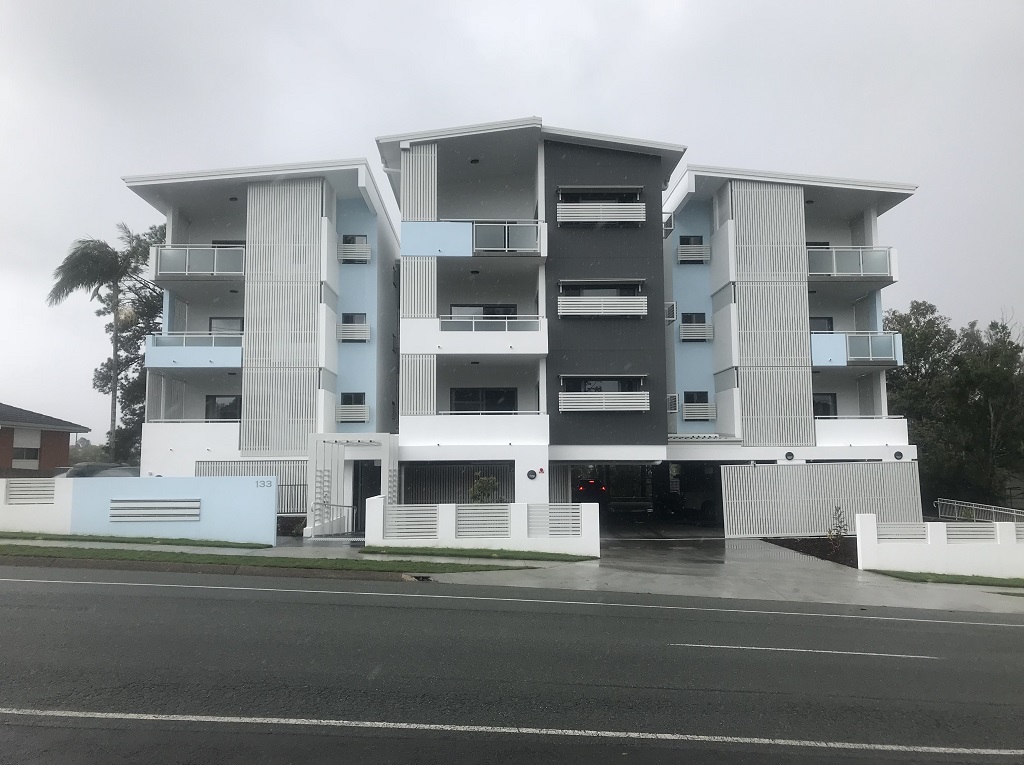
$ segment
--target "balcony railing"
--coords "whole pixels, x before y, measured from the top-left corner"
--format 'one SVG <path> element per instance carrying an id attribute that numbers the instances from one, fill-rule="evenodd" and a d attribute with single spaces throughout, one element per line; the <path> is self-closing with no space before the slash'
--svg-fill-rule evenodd
<path id="1" fill-rule="evenodd" d="M 364 323 L 360 324 L 345 324 L 339 323 L 337 326 L 337 340 L 348 342 L 367 342 L 370 338 L 370 326 Z"/>
<path id="2" fill-rule="evenodd" d="M 186 245 L 162 245 L 156 247 L 156 276 L 241 276 L 244 272 L 244 260 L 245 248 L 240 246 Z"/>
<path id="3" fill-rule="evenodd" d="M 681 264 L 692 263 L 706 263 L 710 261 L 711 255 L 711 249 L 710 245 L 678 245 L 677 252 L 677 262 Z"/>
<path id="4" fill-rule="evenodd" d="M 483 316 L 445 315 L 439 317 L 439 326 L 441 331 L 462 332 L 511 332 L 515 331 L 528 332 L 539 331 L 541 327 L 540 317 L 535 315 L 497 316 Z"/>
<path id="5" fill-rule="evenodd" d="M 712 341 L 714 338 L 714 328 L 713 324 L 707 323 L 694 323 L 692 324 L 680 324 L 679 331 L 679 341 L 686 342 Z"/>
<path id="6" fill-rule="evenodd" d="M 890 248 L 886 247 L 809 247 L 808 251 L 808 272 L 810 276 L 857 277 L 891 277 Z"/>
<path id="7" fill-rule="evenodd" d="M 447 416 L 451 416 L 474 415 L 479 416 L 502 415 L 539 415 L 545 413 L 535 410 L 460 410 L 456 411 L 452 410 L 439 410 L 436 415 Z"/>
<path id="8" fill-rule="evenodd" d="M 153 347 L 243 347 L 243 334 L 219 333 L 187 332 L 170 333 L 149 336 Z"/>
<path id="9" fill-rule="evenodd" d="M 365 405 L 336 405 L 336 412 L 335 421 L 339 423 L 364 423 L 368 421 L 369 417 L 369 406 Z"/>
<path id="10" fill-rule="evenodd" d="M 559 296 L 558 301 L 558 316 L 647 316 L 647 296 L 606 297 L 589 297 Z"/>
<path id="11" fill-rule="evenodd" d="M 340 243 L 337 246 L 337 256 L 339 261 L 346 263 L 368 263 L 371 258 L 371 248 L 370 244 L 366 243 L 346 244 Z"/>
<path id="12" fill-rule="evenodd" d="M 684 403 L 682 405 L 682 419 L 685 421 L 712 421 L 716 419 L 717 415 L 717 408 L 715 403 Z"/>
<path id="13" fill-rule="evenodd" d="M 846 337 L 848 362 L 890 362 L 895 363 L 897 359 L 895 337 L 896 333 L 888 332 L 847 332 Z"/>
<path id="14" fill-rule="evenodd" d="M 646 204 L 642 202 L 558 202 L 556 208 L 557 223 L 613 223 L 628 222 L 643 223 L 646 219 Z"/>
<path id="15" fill-rule="evenodd" d="M 473 248 L 475 252 L 515 253 L 517 252 L 540 253 L 540 224 L 536 221 L 473 221 Z"/>
<path id="16" fill-rule="evenodd" d="M 650 411 L 650 398 L 648 390 L 637 392 L 559 392 L 559 412 L 608 411 Z"/>

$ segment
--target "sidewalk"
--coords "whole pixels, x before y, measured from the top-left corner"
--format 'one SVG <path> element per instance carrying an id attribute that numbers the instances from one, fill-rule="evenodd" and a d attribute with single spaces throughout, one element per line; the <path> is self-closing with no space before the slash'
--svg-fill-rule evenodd
<path id="1" fill-rule="evenodd" d="M 763 600 L 1000 613 L 1024 613 L 1024 598 L 998 594 L 1001 588 L 907 582 L 830 563 L 758 540 L 707 539 L 683 540 L 605 540 L 601 560 L 572 563 L 549 561 L 521 561 L 480 558 L 453 558 L 360 554 L 358 545 L 348 541 L 282 539 L 276 548 L 258 549 L 41 540 L 1 540 L 5 543 L 29 546 L 130 549 L 261 558 L 267 557 L 406 560 L 531 566 L 529 569 L 430 575 L 433 581 L 457 584 Z"/>

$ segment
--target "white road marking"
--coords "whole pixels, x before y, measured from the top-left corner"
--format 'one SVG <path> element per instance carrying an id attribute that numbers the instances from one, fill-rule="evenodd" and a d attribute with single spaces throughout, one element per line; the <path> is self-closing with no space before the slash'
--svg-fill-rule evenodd
<path id="1" fill-rule="evenodd" d="M 167 583 L 126 582 L 0 578 L 0 582 L 154 588 L 327 595 L 460 601 L 583 606 L 692 612 L 724 613 L 846 619 L 971 626 L 1002 627 L 1024 629 L 1024 623 L 977 622 L 967 621 L 811 612 L 795 612 L 768 610 L 651 604 L 644 604 L 528 598 L 506 598 L 482 596 L 379 592 L 315 589 L 256 587 Z"/>
<path id="2" fill-rule="evenodd" d="M 821 654 L 828 654 L 862 656 L 913 659 L 931 659 L 936 660 L 942 658 L 937 656 L 896 654 L 848 651 L 791 648 L 771 647 L 737 646 L 729 645 L 697 644 L 679 643 L 668 645 L 678 647 L 685 647 L 719 649 L 762 651 L 795 652 Z"/>
<path id="3" fill-rule="evenodd" d="M 305 718 L 154 714 L 122 712 L 99 712 L 10 708 L 0 708 L 0 715 L 36 717 L 152 722 L 173 722 L 250 725 L 275 725 L 332 728 L 345 728 L 523 735 L 666 741 L 849 750 L 980 756 L 1023 756 L 1024 749 L 1000 749 L 826 741 L 791 739 L 629 731 L 440 724 Z"/>

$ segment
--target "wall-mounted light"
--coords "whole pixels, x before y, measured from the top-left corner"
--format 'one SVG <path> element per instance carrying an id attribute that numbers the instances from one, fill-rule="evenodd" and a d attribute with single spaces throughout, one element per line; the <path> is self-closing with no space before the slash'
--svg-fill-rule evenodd
<path id="1" fill-rule="evenodd" d="M 814 204 L 814 200 L 805 200 L 805 205 L 812 205 Z"/>
<path id="2" fill-rule="evenodd" d="M 475 165 L 479 164 L 480 160 L 477 158 L 472 158 L 468 161 L 471 165 Z"/>
<path id="3" fill-rule="evenodd" d="M 903 456 L 904 456 L 902 452 L 897 450 L 894 454 L 894 458 L 897 460 L 902 460 Z"/>
<path id="4" fill-rule="evenodd" d="M 788 462 L 793 460 L 795 456 L 793 452 L 786 452 L 785 454 L 785 458 Z"/>
<path id="5" fill-rule="evenodd" d="M 238 201 L 238 197 L 234 196 L 230 197 L 229 196 L 229 201 L 232 202 L 236 202 Z"/>
<path id="6" fill-rule="evenodd" d="M 238 294 L 239 292 L 239 290 L 235 289 L 230 289 L 229 292 L 231 294 Z"/>

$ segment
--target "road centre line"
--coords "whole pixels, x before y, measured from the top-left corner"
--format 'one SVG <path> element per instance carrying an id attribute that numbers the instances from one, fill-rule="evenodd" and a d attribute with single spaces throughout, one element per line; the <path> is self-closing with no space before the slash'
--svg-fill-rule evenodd
<path id="1" fill-rule="evenodd" d="M 421 593 L 399 593 L 339 590 L 206 585 L 171 583 L 115 582 L 80 580 L 67 580 L 0 578 L 0 582 L 152 588 L 303 594 L 438 600 L 555 605 L 588 606 L 613 608 L 715 613 L 725 613 L 843 619 L 970 626 L 1001 627 L 1024 629 L 1024 623 L 981 622 L 854 614 L 842 614 L 811 612 L 796 612 L 756 609 L 723 608 L 656 604 L 644 604 L 528 598 L 504 598 L 488 596 L 451 595 Z"/>
<path id="2" fill-rule="evenodd" d="M 343 728 L 516 735 L 665 741 L 844 750 L 897 752 L 901 753 L 1017 757 L 1024 755 L 1024 749 L 999 749 L 825 741 L 672 733 L 655 733 L 627 731 L 472 725 L 459 725 L 330 719 L 198 715 L 185 715 L 8 708 L 0 708 L 0 715 L 30 717 L 112 720 L 130 722 L 173 722 L 248 725 L 273 725 L 330 728 Z"/>
<path id="3" fill-rule="evenodd" d="M 860 656 L 913 659 L 926 659 L 937 660 L 943 658 L 934 656 L 879 653 L 850 651 L 772 647 L 739 646 L 725 645 L 701 644 L 678 643 L 669 645 L 675 647 L 685 647 L 719 649 L 762 651 L 793 652 Z"/>

